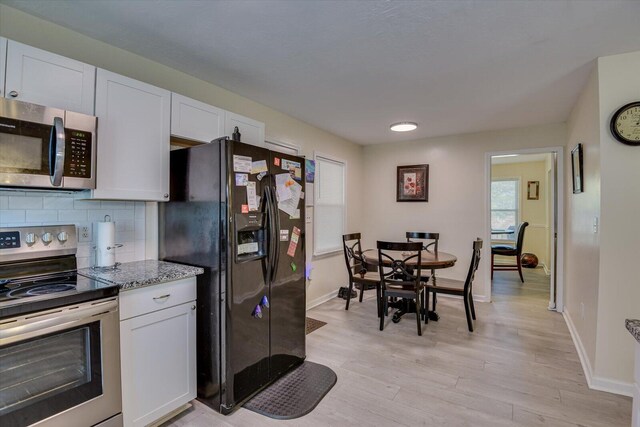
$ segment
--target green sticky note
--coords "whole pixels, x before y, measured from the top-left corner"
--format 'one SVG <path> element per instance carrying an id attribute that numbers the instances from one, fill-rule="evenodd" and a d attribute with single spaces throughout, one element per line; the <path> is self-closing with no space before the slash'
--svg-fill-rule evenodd
<path id="1" fill-rule="evenodd" d="M 293 272 L 294 270 L 294 273 L 297 269 L 297 267 L 295 263 L 293 262 L 292 261 L 290 265 Z"/>

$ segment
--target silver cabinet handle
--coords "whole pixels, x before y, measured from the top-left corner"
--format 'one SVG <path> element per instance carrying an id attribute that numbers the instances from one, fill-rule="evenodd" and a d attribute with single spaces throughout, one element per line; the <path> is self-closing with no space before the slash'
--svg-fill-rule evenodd
<path id="1" fill-rule="evenodd" d="M 16 91 L 10 91 L 9 93 L 9 97 L 10 96 L 14 98 L 18 97 L 18 92 Z"/>
<path id="2" fill-rule="evenodd" d="M 169 196 L 168 192 L 167 194 L 166 192 L 164 195 L 164 198 L 168 198 Z"/>
<path id="3" fill-rule="evenodd" d="M 165 299 L 170 297 L 170 294 L 166 294 L 161 296 L 155 297 L 153 297 L 153 300 L 158 300 Z"/>
<path id="4" fill-rule="evenodd" d="M 196 305 L 192 305 L 191 309 L 194 310 L 196 310 Z"/>

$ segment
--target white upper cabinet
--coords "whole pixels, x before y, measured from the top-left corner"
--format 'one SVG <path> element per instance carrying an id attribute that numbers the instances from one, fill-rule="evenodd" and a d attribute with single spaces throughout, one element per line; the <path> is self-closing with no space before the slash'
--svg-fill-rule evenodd
<path id="1" fill-rule="evenodd" d="M 264 123 L 227 111 L 225 115 L 225 130 L 224 134 L 230 137 L 232 136 L 234 129 L 237 126 L 241 135 L 241 142 L 262 147 L 264 147 L 265 133 L 265 127 Z"/>
<path id="2" fill-rule="evenodd" d="M 4 97 L 67 110 L 94 115 L 95 67 L 72 59 L 9 40 L 7 45 L 5 87 Z"/>
<path id="3" fill-rule="evenodd" d="M 97 161 L 97 172 L 96 189 L 92 193 L 92 198 L 103 199 L 117 199 L 155 201 L 169 201 L 169 191 L 170 111 L 171 93 L 166 90 L 98 68 L 96 83 L 96 114 L 98 118 Z"/>
<path id="4" fill-rule="evenodd" d="M 207 143 L 214 139 L 225 135 L 224 130 L 224 119 L 225 111 L 221 109 L 181 95 L 176 93 L 171 93 L 171 134 L 177 137 L 189 140 Z"/>
<path id="5" fill-rule="evenodd" d="M 0 37 L 0 97 L 4 97 L 5 76 L 6 62 L 6 55 L 7 39 Z"/>

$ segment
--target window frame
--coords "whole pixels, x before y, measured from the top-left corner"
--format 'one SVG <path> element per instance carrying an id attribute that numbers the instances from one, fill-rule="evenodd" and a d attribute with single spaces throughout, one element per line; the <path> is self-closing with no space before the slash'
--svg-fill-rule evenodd
<path id="1" fill-rule="evenodd" d="M 344 235 L 345 233 L 347 216 L 347 182 L 347 172 L 348 164 L 346 160 L 332 155 L 314 151 L 314 160 L 316 167 L 315 171 L 316 175 L 313 184 L 306 184 L 309 185 L 313 185 L 313 197 L 314 201 L 313 210 L 313 256 L 316 257 L 330 256 L 343 251 L 341 239 L 335 248 L 331 248 L 327 250 L 319 251 L 317 248 L 318 236 L 317 211 L 319 192 L 317 186 L 319 183 L 319 176 L 318 159 L 340 164 L 343 166 L 343 182 L 342 205 L 343 209 L 342 228 L 339 235 Z"/>
<path id="2" fill-rule="evenodd" d="M 517 193 L 516 196 L 516 215 L 514 227 L 517 232 L 517 228 L 521 221 L 522 203 L 522 198 L 521 177 L 517 176 L 512 177 L 501 177 L 491 178 L 491 183 L 499 181 L 514 181 L 517 183 L 516 188 Z M 506 237 L 501 237 L 491 238 L 495 241 L 500 241 L 511 242 L 515 241 L 517 236 L 514 233 L 510 235 L 495 235 L 498 236 L 504 236 Z M 492 221 L 494 209 L 490 206 L 490 222 Z M 495 211 L 513 211 L 510 209 L 495 209 Z M 490 203 L 492 202 L 494 193 L 490 192 Z"/>

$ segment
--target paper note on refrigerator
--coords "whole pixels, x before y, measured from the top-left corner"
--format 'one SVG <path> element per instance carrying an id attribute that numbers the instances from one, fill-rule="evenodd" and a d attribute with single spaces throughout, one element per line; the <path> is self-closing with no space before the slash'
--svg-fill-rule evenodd
<path id="1" fill-rule="evenodd" d="M 276 184 L 277 196 L 279 201 L 283 201 L 291 198 L 291 192 L 290 187 L 296 183 L 287 172 L 282 174 L 275 175 L 276 180 Z"/>
<path id="2" fill-rule="evenodd" d="M 290 194 L 290 198 L 284 200 L 280 199 L 278 203 L 278 208 L 286 213 L 291 216 L 296 216 L 296 210 L 299 217 L 299 213 L 298 206 L 302 191 L 302 186 L 294 181 L 289 187 Z"/>
<path id="3" fill-rule="evenodd" d="M 300 229 L 294 226 L 291 234 L 291 238 L 289 246 L 286 254 L 294 258 L 300 235 Z"/>
<path id="4" fill-rule="evenodd" d="M 248 182 L 248 174 L 242 173 L 236 173 L 235 176 L 235 182 L 236 186 L 246 186 Z"/>
<path id="5" fill-rule="evenodd" d="M 268 170 L 268 168 L 266 160 L 258 160 L 260 161 L 256 161 L 252 162 L 251 173 L 252 174 L 256 174 L 269 171 Z"/>
<path id="6" fill-rule="evenodd" d="M 250 181 L 246 183 L 247 193 L 247 202 L 250 211 L 254 211 L 258 210 L 258 204 L 256 192 L 256 182 Z"/>
<path id="7" fill-rule="evenodd" d="M 250 173 L 252 168 L 252 158 L 247 156 L 233 155 L 233 166 L 234 172 L 241 172 Z"/>

